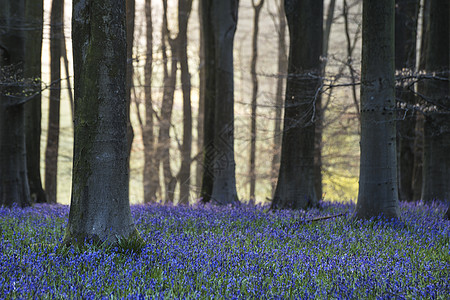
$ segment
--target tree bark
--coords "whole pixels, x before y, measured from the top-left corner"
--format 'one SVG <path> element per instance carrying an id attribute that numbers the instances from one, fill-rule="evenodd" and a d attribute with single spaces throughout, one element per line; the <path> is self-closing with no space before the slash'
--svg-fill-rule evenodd
<path id="1" fill-rule="evenodd" d="M 396 154 L 396 145 L 394 75 L 394 0 L 368 0 L 363 2 L 363 20 L 361 106 L 361 146 L 359 192 L 355 215 L 358 218 L 369 218 L 381 215 L 386 218 L 399 218 Z"/>
<path id="2" fill-rule="evenodd" d="M 446 201 L 450 200 L 450 187 L 449 183 L 450 173 L 450 112 L 449 83 L 442 80 L 426 80 L 424 84 L 427 106 L 427 110 L 425 114 L 424 135 L 424 150 L 423 173 L 422 199 L 425 201 L 437 200 Z M 426 51 L 425 66 L 427 73 L 432 73 L 448 79 L 449 65 L 449 2 L 444 0 L 431 0 L 430 7 L 430 15 Z"/>
<path id="3" fill-rule="evenodd" d="M 144 168 L 143 175 L 144 197 L 144 203 L 157 202 L 157 192 L 159 184 L 159 174 L 157 171 L 159 166 L 155 166 L 155 141 L 154 130 L 153 111 L 152 90 L 151 86 L 152 82 L 153 43 L 153 29 L 151 0 L 146 0 L 146 5 L 145 9 L 146 15 L 146 32 L 147 54 L 145 65 L 145 86 L 144 90 L 145 94 L 145 124 L 142 131 L 144 148 Z"/>
<path id="4" fill-rule="evenodd" d="M 178 19 L 179 32 L 177 40 L 178 44 L 179 57 L 181 76 L 181 80 L 183 96 L 183 140 L 181 152 L 181 165 L 179 173 L 180 193 L 179 204 L 189 204 L 191 179 L 190 180 L 191 175 L 190 171 L 191 165 L 192 139 L 192 119 L 191 96 L 191 82 L 188 63 L 187 42 L 188 44 L 187 33 L 188 22 L 192 6 L 192 0 L 179 0 Z"/>
<path id="5" fill-rule="evenodd" d="M 72 192 L 69 220 L 64 239 L 65 244 L 84 244 L 86 239 L 98 242 L 115 243 L 122 238 L 130 238 L 138 235 L 132 220 L 129 202 L 129 179 L 127 133 L 126 71 L 127 67 L 126 28 L 125 22 L 126 10 L 125 0 L 106 0 L 102 1 L 84 0 L 74 0 L 73 4 L 72 33 L 74 60 L 75 115 L 74 150 Z"/>
<path id="6" fill-rule="evenodd" d="M 414 72 L 416 63 L 416 48 L 417 26 L 419 6 L 419 0 L 396 0 L 395 11 L 395 67 L 398 73 L 403 74 Z M 400 110 L 398 115 L 397 128 L 397 158 L 398 164 L 399 198 L 401 200 L 412 201 L 414 196 L 413 184 L 415 127 L 416 113 L 405 110 Z M 410 105 L 414 105 L 415 101 L 414 93 L 407 88 L 407 82 L 401 81 L 396 88 L 396 96 L 397 100 Z"/>
<path id="7" fill-rule="evenodd" d="M 31 205 L 31 200 L 27 174 L 25 133 L 25 118 L 23 101 L 26 95 L 22 92 L 25 87 L 23 85 L 23 65 L 25 58 L 25 26 L 24 22 L 25 12 L 25 0 L 19 0 L 11 1 L 7 0 L 0 0 L 0 28 L 3 28 L 0 38 L 0 81 L 4 82 L 0 89 L 0 206 L 6 206 L 10 207 L 14 204 L 23 207 Z"/>
<path id="8" fill-rule="evenodd" d="M 315 107 L 321 83 L 321 64 L 320 57 L 322 53 L 323 15 L 323 1 L 303 0 L 285 0 L 285 9 L 290 37 L 288 72 L 288 76 L 286 89 L 284 127 L 282 142 L 281 162 L 277 186 L 271 208 L 280 208 L 303 209 L 317 205 L 318 201 L 314 184 L 314 180 L 315 112 Z"/>
<path id="9" fill-rule="evenodd" d="M 25 105 L 25 123 L 27 171 L 31 197 L 33 202 L 38 203 L 42 203 L 46 202 L 46 196 L 42 184 L 40 169 L 40 163 L 41 115 L 41 93 L 39 92 L 30 100 Z M 25 34 L 25 52 L 24 77 L 27 78 L 40 90 L 41 86 L 41 62 L 43 22 L 43 0 L 35 1 L 27 0 L 25 6 L 25 18 L 30 25 L 30 29 Z"/>
<path id="10" fill-rule="evenodd" d="M 57 180 L 59 140 L 60 118 L 61 84 L 61 67 L 60 63 L 62 55 L 62 39 L 64 7 L 64 0 L 52 0 L 51 19 L 50 47 L 51 53 L 51 80 L 49 110 L 47 144 L 45 155 L 45 188 L 48 203 L 57 203 Z"/>
<path id="11" fill-rule="evenodd" d="M 204 54 L 205 50 L 204 37 L 204 31 L 202 11 L 202 0 L 201 0 L 198 7 L 200 28 L 200 35 L 199 58 L 199 97 L 198 104 L 197 127 L 197 152 L 201 152 L 203 148 L 204 134 L 205 96 L 205 59 Z M 198 189 L 201 189 L 202 183 L 202 177 L 204 172 L 203 167 L 203 156 L 198 156 L 196 166 L 196 185 Z"/>
<path id="12" fill-rule="evenodd" d="M 257 136 L 256 129 L 257 107 L 258 85 L 258 80 L 256 72 L 256 67 L 258 55 L 258 44 L 259 22 L 260 14 L 262 7 L 264 3 L 264 0 L 260 0 L 258 4 L 255 3 L 255 0 L 252 0 L 252 4 L 254 11 L 253 29 L 252 42 L 252 51 L 251 72 L 253 88 L 252 91 L 251 114 L 251 140 L 249 169 L 250 185 L 250 192 L 249 199 L 255 199 L 256 177 L 256 134 Z"/>
<path id="13" fill-rule="evenodd" d="M 283 107 L 283 100 L 284 74 L 286 74 L 288 66 L 288 61 L 286 53 L 286 19 L 283 0 L 280 3 L 278 10 L 278 19 L 279 23 L 278 34 L 278 75 L 276 89 L 275 118 L 274 130 L 273 153 L 271 173 L 272 195 L 274 195 L 279 172 L 282 140 L 282 134 L 281 127 Z"/>

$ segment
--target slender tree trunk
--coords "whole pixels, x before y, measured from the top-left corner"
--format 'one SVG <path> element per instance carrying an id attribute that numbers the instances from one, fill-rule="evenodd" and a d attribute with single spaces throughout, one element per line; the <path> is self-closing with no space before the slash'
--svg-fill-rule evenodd
<path id="1" fill-rule="evenodd" d="M 36 203 L 42 203 L 46 202 L 46 196 L 42 185 L 40 169 L 40 163 L 41 115 L 41 93 L 39 92 L 29 101 L 25 105 L 25 120 L 27 165 L 28 179 L 32 201 Z M 25 17 L 29 25 L 30 30 L 26 31 L 24 74 L 24 78 L 28 78 L 40 91 L 41 85 L 41 56 L 43 24 L 43 0 L 35 1 L 26 0 Z"/>
<path id="2" fill-rule="evenodd" d="M 203 146 L 203 170 L 201 192 L 200 196 L 203 202 L 210 202 L 212 193 L 214 181 L 214 160 L 216 153 L 216 147 L 214 141 L 214 129 L 216 94 L 216 46 L 214 41 L 213 22 L 211 15 L 212 10 L 213 0 L 200 0 L 200 5 L 202 22 L 201 23 L 203 36 L 204 54 L 204 74 L 205 78 L 204 85 L 204 116 L 203 135 L 204 139 Z"/>
<path id="3" fill-rule="evenodd" d="M 396 156 L 395 100 L 394 85 L 394 0 L 368 0 L 363 2 L 362 78 L 361 93 L 361 145 L 359 194 L 355 213 L 357 218 L 369 218 L 381 215 L 389 219 L 399 217 Z"/>
<path id="4" fill-rule="evenodd" d="M 177 179 L 172 174 L 170 159 L 170 130 L 176 80 L 178 57 L 177 43 L 176 39 L 171 39 L 167 21 L 167 0 L 163 0 L 164 10 L 162 32 L 162 52 L 164 67 L 164 89 L 161 109 L 158 142 L 156 166 L 162 163 L 163 171 L 165 192 L 165 196 L 163 198 L 166 203 L 173 203 Z M 168 65 L 169 61 L 167 54 L 167 46 L 169 44 L 172 56 L 170 60 L 171 67 L 169 75 Z"/>
<path id="5" fill-rule="evenodd" d="M 134 132 L 131 123 L 130 117 L 131 97 L 131 89 L 133 85 L 133 52 L 134 38 L 135 16 L 135 0 L 126 0 L 126 15 L 127 53 L 126 93 L 127 107 L 127 135 L 128 155 L 129 159 L 131 153 L 132 145 L 134 137 Z"/>
<path id="6" fill-rule="evenodd" d="M 314 110 L 319 92 L 321 81 L 321 64 L 320 57 L 322 53 L 323 17 L 323 1 L 303 0 L 285 0 L 285 9 L 290 35 L 288 74 L 286 92 L 284 126 L 282 141 L 281 163 L 277 186 L 271 208 L 282 208 L 303 209 L 317 205 L 318 201 L 314 184 L 314 178 L 315 114 Z"/>
<path id="7" fill-rule="evenodd" d="M 322 104 L 322 97 L 318 97 L 316 100 L 316 105 L 315 140 L 314 167 L 314 182 L 316 194 L 319 199 L 323 199 L 322 176 L 322 152 L 323 140 L 324 118 L 325 113 Z M 325 71 L 328 53 L 328 49 L 329 39 L 330 34 L 334 16 L 335 0 L 331 0 L 328 7 L 327 11 L 327 15 L 323 37 L 322 57 L 325 58 L 322 63 L 322 67 L 321 74 L 323 78 L 325 75 Z"/>
<path id="8" fill-rule="evenodd" d="M 256 164 L 255 166 L 256 158 L 256 129 L 257 107 L 258 85 L 258 80 L 256 72 L 256 68 L 258 53 L 258 43 L 259 21 L 260 14 L 262 7 L 264 3 L 264 0 L 260 0 L 258 4 L 255 3 L 255 0 L 252 0 L 252 5 L 255 13 L 253 23 L 252 48 L 251 74 L 253 87 L 252 91 L 251 114 L 251 136 L 250 159 L 249 167 L 250 185 L 250 192 L 249 199 L 255 199 L 256 177 Z"/>
<path id="9" fill-rule="evenodd" d="M 21 80 L 23 77 L 22 67 L 25 59 L 25 32 L 24 30 L 25 0 L 0 0 L 0 28 L 3 28 L 0 37 L 0 81 L 10 84 L 0 86 L 0 206 L 10 206 L 16 204 L 22 207 L 31 205 L 30 193 L 27 174 L 25 135 L 25 118 L 23 101 L 25 97 Z"/>
<path id="10" fill-rule="evenodd" d="M 204 33 L 202 11 L 202 0 L 200 0 L 198 8 L 199 16 L 200 29 L 199 64 L 199 97 L 198 104 L 197 127 L 197 152 L 202 151 L 203 147 L 204 136 L 205 94 L 205 84 L 206 80 L 205 75 L 205 56 Z M 200 189 L 202 185 L 202 177 L 204 172 L 203 167 L 202 156 L 197 157 L 196 170 L 196 183 L 197 189 Z"/>
<path id="11" fill-rule="evenodd" d="M 75 123 L 74 140 L 74 157 L 72 183 L 72 194 L 68 224 L 64 240 L 64 244 L 84 244 L 85 240 L 92 240 L 98 242 L 116 243 L 119 239 L 136 238 L 138 234 L 132 220 L 129 202 L 129 179 L 127 133 L 126 71 L 127 67 L 126 32 L 126 0 L 113 0 L 95 1 L 75 0 L 73 4 L 72 37 L 74 52 Z"/>
<path id="12" fill-rule="evenodd" d="M 273 152 L 271 173 L 272 195 L 274 194 L 278 177 L 280 162 L 281 149 L 282 137 L 281 126 L 283 107 L 283 99 L 284 75 L 287 71 L 288 65 L 286 46 L 286 19 L 283 1 L 280 1 L 278 12 L 278 20 L 279 24 L 278 33 L 278 75 L 276 89 L 275 118 Z"/>
<path id="13" fill-rule="evenodd" d="M 61 43 L 63 26 L 64 4 L 64 0 L 52 0 L 51 21 L 50 47 L 51 53 L 51 79 L 52 85 L 50 89 L 49 120 L 48 125 L 47 146 L 45 154 L 45 189 L 47 196 L 47 201 L 50 203 L 57 203 L 57 175 L 59 139 L 60 117 L 61 85 L 61 67 L 60 63 L 62 55 Z"/>
<path id="14" fill-rule="evenodd" d="M 449 83 L 442 80 L 426 80 L 424 86 L 428 109 L 425 114 L 424 135 L 424 150 L 423 173 L 422 200 L 426 201 L 437 200 L 446 201 L 450 200 L 450 187 L 449 183 L 450 173 L 450 110 Z M 448 78 L 449 66 L 449 2 L 444 0 L 431 0 L 430 7 L 430 17 L 426 49 L 425 65 L 427 73 L 433 73 L 440 77 Z"/>
<path id="15" fill-rule="evenodd" d="M 395 13 L 395 67 L 397 71 L 402 74 L 415 71 L 416 59 L 416 47 L 417 25 L 419 6 L 419 0 L 396 0 Z M 400 200 L 413 201 L 413 196 L 414 148 L 415 132 L 415 122 L 416 116 L 414 112 L 402 111 L 400 109 L 397 124 L 397 156 L 398 166 L 399 196 Z M 407 82 L 401 82 L 396 88 L 396 98 L 402 102 L 410 105 L 414 105 L 415 101 L 414 93 L 407 88 Z"/>
<path id="16" fill-rule="evenodd" d="M 181 75 L 181 80 L 183 96 L 183 141 L 181 155 L 181 165 L 179 174 L 180 192 L 180 199 L 179 203 L 184 204 L 189 204 L 190 182 L 190 176 L 192 144 L 192 119 L 191 96 L 191 82 L 188 63 L 187 45 L 188 41 L 187 36 L 187 30 L 189 17 L 192 7 L 192 0 L 179 0 L 178 22 L 179 28 L 178 39 L 178 46 Z"/>
<path id="17" fill-rule="evenodd" d="M 151 0 L 146 0 L 146 5 L 145 9 L 146 15 L 146 32 L 147 54 L 145 65 L 145 124 L 142 131 L 144 148 L 144 170 L 143 175 L 144 197 L 144 203 L 156 202 L 157 198 L 156 194 L 159 184 L 159 174 L 157 171 L 159 167 L 154 165 L 155 157 L 155 141 L 154 132 L 153 111 L 152 90 L 151 86 L 152 82 L 153 43 L 153 33 L 152 10 L 152 4 Z"/>

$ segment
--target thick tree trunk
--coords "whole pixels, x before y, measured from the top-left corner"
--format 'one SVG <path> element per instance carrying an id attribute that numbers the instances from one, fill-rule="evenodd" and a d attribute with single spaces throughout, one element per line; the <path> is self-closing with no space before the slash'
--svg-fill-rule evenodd
<path id="1" fill-rule="evenodd" d="M 416 47 L 417 25 L 419 6 L 419 0 L 396 0 L 395 13 L 395 69 L 402 74 L 408 74 L 405 72 L 414 72 L 416 63 Z M 400 110 L 397 123 L 397 158 L 398 164 L 399 198 L 401 200 L 412 201 L 414 196 L 413 184 L 414 162 L 415 119 L 417 115 L 413 112 L 404 111 Z M 414 93 L 407 88 L 406 82 L 402 81 L 396 86 L 396 96 L 397 100 L 410 105 L 414 105 L 415 101 Z"/>
<path id="2" fill-rule="evenodd" d="M 144 168 L 143 175 L 144 197 L 144 203 L 156 202 L 158 196 L 156 196 L 159 184 L 159 174 L 157 171 L 159 167 L 154 165 L 155 157 L 155 143 L 154 130 L 153 111 L 152 90 L 151 86 L 152 82 L 153 35 L 153 26 L 152 17 L 151 0 L 146 0 L 146 5 L 145 9 L 146 15 L 146 32 L 147 54 L 145 65 L 145 90 L 144 88 L 145 96 L 145 124 L 142 131 L 144 148 Z"/>
<path id="3" fill-rule="evenodd" d="M 277 182 L 280 164 L 282 136 L 281 126 L 283 107 L 283 89 L 285 80 L 284 79 L 288 67 L 288 63 L 286 47 L 286 19 L 283 0 L 281 0 L 278 10 L 278 20 L 279 24 L 278 33 L 278 75 L 276 89 L 275 118 L 274 130 L 273 153 L 271 175 L 272 195 L 274 195 Z"/>
<path id="4" fill-rule="evenodd" d="M 442 80 L 428 80 L 424 82 L 428 110 L 425 115 L 424 134 L 424 150 L 423 173 L 422 200 L 426 201 L 439 200 L 443 201 L 450 200 L 450 187 L 449 183 L 450 173 L 450 110 L 449 83 Z M 433 73 L 440 77 L 448 78 L 449 66 L 449 2 L 445 0 L 431 0 L 430 7 L 430 15 L 426 51 L 425 66 L 427 73 Z"/>
<path id="5" fill-rule="evenodd" d="M 38 93 L 30 100 L 25 105 L 25 119 L 27 167 L 29 185 L 31 197 L 33 202 L 42 203 L 46 202 L 46 196 L 42 185 L 40 169 L 40 163 L 41 115 L 41 93 L 37 91 L 41 89 L 41 56 L 43 24 L 43 0 L 37 1 L 26 1 L 25 16 L 30 25 L 30 29 L 26 32 L 24 73 L 24 77 L 31 81 L 31 83 L 36 85 L 35 89 Z"/>
<path id="6" fill-rule="evenodd" d="M 399 217 L 396 156 L 396 145 L 394 75 L 394 0 L 368 0 L 363 2 L 362 80 L 361 89 L 361 148 L 359 190 L 356 212 L 356 218 L 369 218 L 381 215 L 389 219 Z"/>
<path id="7" fill-rule="evenodd" d="M 49 114 L 48 123 L 47 145 L 45 155 L 45 189 L 47 196 L 47 201 L 50 203 L 57 203 L 57 175 L 59 139 L 60 117 L 61 83 L 61 67 L 60 62 L 62 55 L 62 39 L 64 7 L 64 0 L 52 0 L 51 19 L 51 30 L 50 39 L 51 61 L 51 80 L 52 84 L 50 90 Z"/>
<path id="8" fill-rule="evenodd" d="M 214 175 L 214 182 L 211 196 L 213 204 L 225 205 L 230 204 L 234 205 L 239 204 L 236 187 L 234 149 L 234 98 L 233 55 L 234 37 L 237 25 L 239 0 L 232 0 L 230 1 L 213 1 L 211 9 L 212 26 L 213 30 L 215 49 L 215 80 L 216 78 L 215 92 L 214 137 L 215 153 L 213 169 Z"/>
<path id="9" fill-rule="evenodd" d="M 256 68 L 258 53 L 258 43 L 259 21 L 260 14 L 262 7 L 264 3 L 264 0 L 260 0 L 258 4 L 255 3 L 255 0 L 252 0 L 252 4 L 254 11 L 253 29 L 252 42 L 252 51 L 251 72 L 253 88 L 252 91 L 251 114 L 251 140 L 249 169 L 250 185 L 250 192 L 249 199 L 255 199 L 256 177 L 256 134 L 257 136 L 256 129 L 257 104 L 258 88 L 258 80 L 256 72 Z"/>
<path id="10" fill-rule="evenodd" d="M 25 135 L 25 121 L 24 106 L 25 96 L 23 92 L 23 71 L 22 69 L 25 58 L 25 26 L 24 22 L 25 10 L 25 0 L 19 0 L 11 1 L 7 0 L 0 0 L 0 28 L 3 28 L 0 37 L 0 81 L 8 84 L 0 87 L 0 206 L 11 206 L 15 204 L 23 207 L 31 205 L 31 200 L 27 174 Z"/>
<path id="11" fill-rule="evenodd" d="M 74 153 L 72 194 L 68 225 L 64 240 L 65 244 L 84 244 L 85 239 L 101 242 L 114 243 L 121 238 L 129 238 L 138 234 L 133 223 L 129 203 L 129 193 L 128 182 L 129 178 L 127 136 L 126 72 L 127 64 L 126 33 L 125 17 L 126 13 L 125 0 L 112 0 L 96 1 L 77 0 L 73 1 L 72 36 L 74 55 L 75 110 Z"/>
<path id="12" fill-rule="evenodd" d="M 180 199 L 179 203 L 184 204 L 189 204 L 190 184 L 190 176 L 192 144 L 192 119 L 191 96 L 191 82 L 188 63 L 187 42 L 188 44 L 187 33 L 188 22 L 192 6 L 192 0 L 179 0 L 178 23 L 179 27 L 178 40 L 178 46 L 181 75 L 181 80 L 183 96 L 183 142 L 181 152 L 181 165 L 179 173 L 180 193 Z"/>
<path id="13" fill-rule="evenodd" d="M 282 208 L 303 209 L 317 205 L 318 201 L 314 184 L 314 176 L 315 116 L 314 109 L 319 92 L 321 80 L 321 64 L 320 57 L 322 53 L 323 15 L 323 3 L 311 0 L 285 0 L 285 9 L 290 35 L 288 74 L 286 92 L 284 126 L 282 141 L 281 163 L 277 186 L 271 208 Z"/>

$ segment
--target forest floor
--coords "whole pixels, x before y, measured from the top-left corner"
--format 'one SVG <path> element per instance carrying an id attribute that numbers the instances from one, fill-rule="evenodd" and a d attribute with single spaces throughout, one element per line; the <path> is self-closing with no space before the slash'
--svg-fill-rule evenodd
<path id="1" fill-rule="evenodd" d="M 41 299 L 45 298 L 66 299 L 147 299 L 173 298 L 194 299 L 203 298 L 226 299 L 318 299 L 342 298 L 349 299 L 446 299 L 450 293 L 450 222 L 442 218 L 447 207 L 439 203 L 401 203 L 401 221 L 387 221 L 380 219 L 357 221 L 352 218 L 354 207 L 353 203 L 341 204 L 322 202 L 320 208 L 307 211 L 282 210 L 268 213 L 264 207 L 244 205 L 238 208 L 203 206 L 192 207 L 151 205 L 132 206 L 132 215 L 145 243 L 140 253 L 128 252 L 119 247 L 105 249 L 90 245 L 82 249 L 63 246 L 62 241 L 70 207 L 61 205 L 37 205 L 23 210 L 0 208 L 0 299 Z M 310 220 L 337 214 L 344 214 L 338 217 L 316 221 Z"/>

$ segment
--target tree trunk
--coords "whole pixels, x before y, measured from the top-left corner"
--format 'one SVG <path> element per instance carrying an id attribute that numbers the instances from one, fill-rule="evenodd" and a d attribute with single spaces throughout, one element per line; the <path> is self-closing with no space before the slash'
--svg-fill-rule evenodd
<path id="1" fill-rule="evenodd" d="M 23 92 L 23 71 L 22 69 L 25 58 L 25 26 L 24 22 L 25 10 L 25 0 L 19 0 L 12 1 L 6 0 L 0 0 L 0 27 L 3 28 L 0 37 L 0 81 L 8 84 L 1 87 L 0 92 L 0 206 L 12 206 L 14 203 L 22 207 L 31 205 L 31 200 L 27 174 L 25 135 L 25 121 L 24 106 L 25 96 Z"/>
<path id="2" fill-rule="evenodd" d="M 450 187 L 449 183 L 450 173 L 450 112 L 449 83 L 442 80 L 425 80 L 424 85 L 426 98 L 428 108 L 425 114 L 424 135 L 424 150 L 423 173 L 422 199 L 425 201 L 437 200 L 446 201 L 450 200 Z M 427 73 L 432 73 L 439 77 L 448 78 L 449 66 L 449 2 L 445 0 L 431 0 L 430 7 L 430 15 L 426 51 L 425 66 Z"/>
<path id="3" fill-rule="evenodd" d="M 259 19 L 261 10 L 265 0 L 260 0 L 258 4 L 255 3 L 255 0 L 252 0 L 252 5 L 255 13 L 253 23 L 252 48 L 251 74 L 253 87 L 252 91 L 251 114 L 251 136 L 250 159 L 249 167 L 250 187 L 250 192 L 249 199 L 255 199 L 256 177 L 256 164 L 255 166 L 256 158 L 256 116 L 258 89 L 258 80 L 256 72 L 256 68 L 258 53 L 258 45 Z"/>
<path id="4" fill-rule="evenodd" d="M 145 96 L 145 124 L 142 131 L 144 148 L 144 168 L 143 175 L 144 197 L 144 203 L 156 202 L 158 196 L 156 196 L 159 184 L 159 174 L 157 171 L 159 166 L 155 166 L 155 144 L 154 129 L 153 112 L 152 89 L 151 87 L 152 83 L 153 39 L 152 5 L 150 0 L 146 0 L 146 5 L 145 9 L 146 15 L 146 32 L 147 54 L 145 65 L 145 90 L 144 88 Z"/>
<path id="5" fill-rule="evenodd" d="M 46 196 L 42 185 L 40 169 L 40 163 L 41 115 L 41 93 L 39 92 L 30 100 L 25 105 L 25 119 L 27 167 L 29 185 L 32 201 L 36 203 L 42 203 L 46 202 Z M 41 56 L 43 24 L 43 0 L 37 1 L 26 1 L 25 18 L 30 23 L 30 30 L 26 31 L 24 73 L 24 77 L 27 78 L 36 85 L 36 89 L 41 89 Z"/>
<path id="6" fill-rule="evenodd" d="M 419 0 L 396 0 L 395 13 L 395 68 L 400 74 L 405 75 L 415 71 L 416 59 L 416 47 L 417 25 L 419 6 Z M 415 124 L 416 114 L 407 110 L 400 110 L 397 123 L 397 153 L 398 169 L 399 191 L 399 200 L 413 201 L 414 144 L 415 136 Z M 415 105 L 415 98 L 414 93 L 407 88 L 407 82 L 401 81 L 396 88 L 396 100 L 411 105 Z"/>
<path id="7" fill-rule="evenodd" d="M 62 55 L 62 38 L 64 7 L 64 0 L 52 0 L 51 19 L 51 30 L 50 39 L 51 61 L 51 81 L 49 109 L 47 145 L 45 156 L 45 189 L 47 196 L 47 201 L 50 203 L 57 203 L 57 174 L 59 139 L 60 117 L 61 85 L 61 69 L 60 62 Z"/>
<path id="8" fill-rule="evenodd" d="M 214 160 L 216 153 L 214 141 L 214 131 L 216 88 L 216 46 L 214 41 L 213 22 L 211 15 L 213 3 L 213 0 L 200 0 L 200 6 L 202 22 L 201 23 L 203 36 L 204 54 L 204 74 L 205 78 L 204 85 L 204 116 L 203 135 L 204 139 L 203 146 L 203 168 L 201 192 L 200 194 L 202 202 L 210 202 L 212 193 L 214 181 Z"/>
<path id="9" fill-rule="evenodd" d="M 363 2 L 363 20 L 361 106 L 361 146 L 359 192 L 356 208 L 356 218 L 369 218 L 381 215 L 388 219 L 399 218 L 396 155 L 396 145 L 394 75 L 394 0 L 368 0 Z"/>
<path id="10" fill-rule="evenodd" d="M 276 89 L 275 118 L 273 152 L 271 173 L 272 195 L 274 195 L 279 171 L 282 137 L 281 126 L 283 107 L 283 99 L 284 75 L 287 71 L 288 63 L 286 52 L 286 19 L 283 1 L 280 1 L 278 12 L 279 27 L 278 30 L 278 75 Z"/>
<path id="11" fill-rule="evenodd" d="M 286 90 L 285 111 L 280 170 L 274 197 L 271 208 L 280 208 L 303 209 L 317 205 L 318 201 L 314 184 L 314 178 L 315 114 L 314 109 L 319 92 L 321 81 L 321 64 L 320 57 L 322 53 L 323 15 L 323 2 L 310 0 L 285 0 L 285 9 L 290 35 L 288 74 Z"/>
<path id="12" fill-rule="evenodd" d="M 214 138 L 215 152 L 213 169 L 214 175 L 214 182 L 211 196 L 213 204 L 224 205 L 230 204 L 235 205 L 239 204 L 236 187 L 234 149 L 234 90 L 233 59 L 234 37 L 237 25 L 239 0 L 232 0 L 230 1 L 213 1 L 211 11 L 212 24 L 215 48 L 215 77 L 216 81 L 215 90 Z"/>
<path id="13" fill-rule="evenodd" d="M 179 0 L 178 18 L 179 32 L 177 37 L 181 75 L 181 80 L 183 96 L 183 142 L 181 152 L 181 165 L 179 174 L 180 192 L 180 199 L 179 203 L 184 204 L 189 204 L 190 184 L 190 178 L 192 139 L 192 119 L 191 96 L 191 82 L 188 63 L 187 45 L 188 41 L 187 36 L 187 30 L 189 17 L 192 7 L 192 0 Z"/>
<path id="14" fill-rule="evenodd" d="M 72 37 L 74 52 L 74 78 L 75 98 L 74 157 L 72 183 L 72 194 L 68 224 L 64 240 L 65 244 L 84 244 L 85 239 L 99 242 L 116 243 L 118 239 L 135 237 L 138 233 L 133 223 L 129 204 L 127 124 L 126 75 L 127 64 L 126 29 L 125 21 L 126 9 L 125 0 L 112 0 L 96 1 L 75 0 L 73 4 Z"/>
<path id="15" fill-rule="evenodd" d="M 131 152 L 134 136 L 134 132 L 131 123 L 130 117 L 131 97 L 131 89 L 133 85 L 133 52 L 134 38 L 135 16 L 135 0 L 126 0 L 126 30 L 127 38 L 126 36 L 127 58 L 126 88 L 127 112 L 127 140 L 128 154 L 128 158 L 130 158 Z"/>
<path id="16" fill-rule="evenodd" d="M 177 44 L 176 39 L 171 39 L 167 21 L 167 0 L 163 0 L 164 10 L 162 32 L 162 52 L 164 67 L 164 88 L 160 119 L 156 161 L 155 165 L 159 167 L 162 162 L 164 180 L 165 194 L 163 198 L 166 203 L 173 203 L 177 179 L 172 174 L 170 159 L 170 135 L 171 121 L 173 106 L 176 78 L 178 58 Z M 172 56 L 170 60 L 171 64 L 170 74 L 169 75 L 168 66 L 169 60 L 167 54 L 167 43 L 170 47 Z"/>

